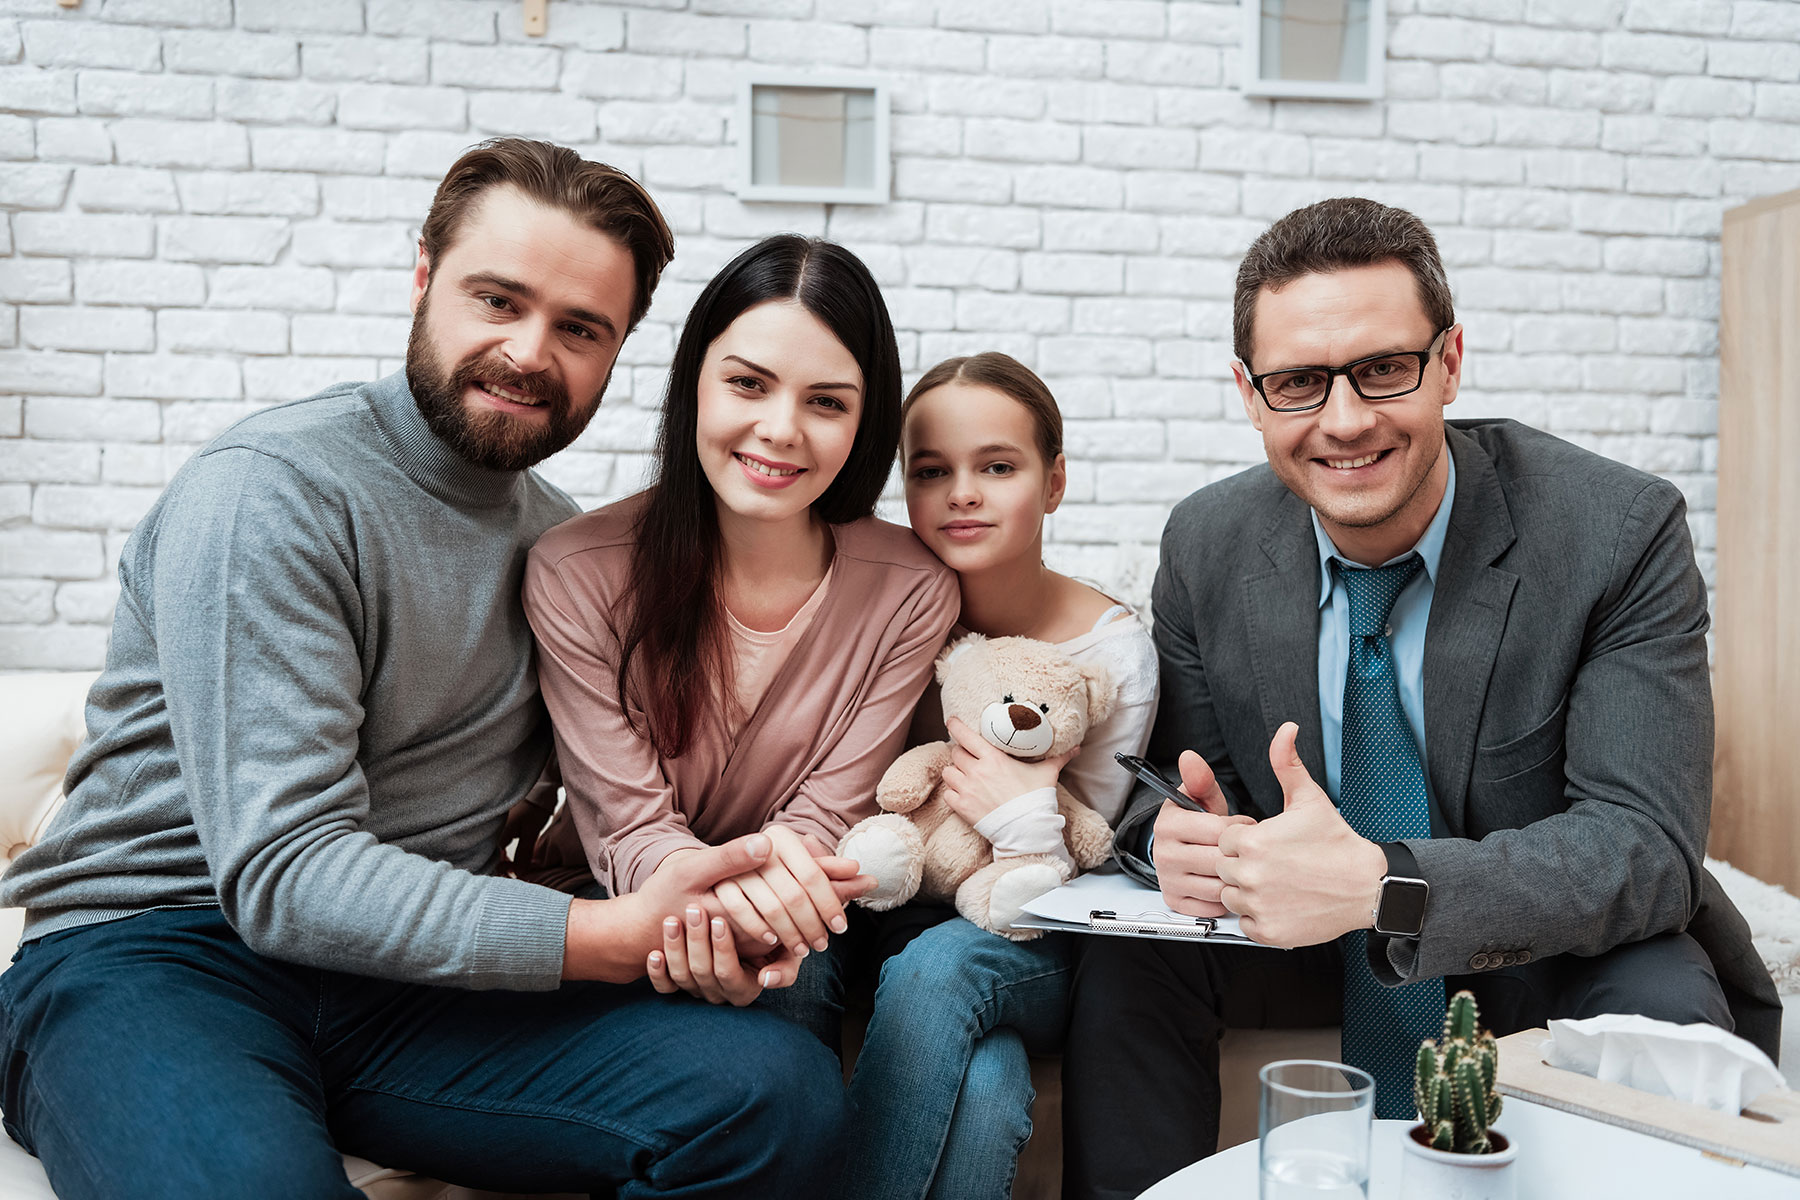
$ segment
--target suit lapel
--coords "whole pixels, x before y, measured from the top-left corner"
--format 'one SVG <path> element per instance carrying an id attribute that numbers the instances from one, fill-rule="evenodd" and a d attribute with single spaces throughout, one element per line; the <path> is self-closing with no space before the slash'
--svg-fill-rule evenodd
<path id="1" fill-rule="evenodd" d="M 1285 489 L 1259 544 L 1267 560 L 1266 568 L 1249 572 L 1241 579 L 1252 657 L 1265 732 L 1265 746 L 1282 723 L 1292 720 L 1299 724 L 1298 748 L 1302 761 L 1315 780 L 1326 779 L 1318 699 L 1318 557 L 1307 506 Z M 1266 752 L 1262 763 L 1244 772 L 1247 780 L 1267 773 Z M 1273 812 L 1281 811 L 1278 795 Z"/>
<path id="2" fill-rule="evenodd" d="M 1446 426 L 1447 441 L 1457 467 L 1457 487 L 1432 601 L 1425 648 L 1424 699 L 1428 769 L 1437 806 L 1451 836 L 1462 836 L 1467 826 L 1465 808 L 1480 719 L 1518 576 L 1491 565 L 1515 540 L 1507 503 L 1491 459 L 1472 438 L 1452 426 Z"/>

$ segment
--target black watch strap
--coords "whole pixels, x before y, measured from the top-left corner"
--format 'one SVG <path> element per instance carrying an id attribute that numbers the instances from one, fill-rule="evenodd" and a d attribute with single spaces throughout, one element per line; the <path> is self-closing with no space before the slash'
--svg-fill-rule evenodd
<path id="1" fill-rule="evenodd" d="M 1387 860 L 1387 875 L 1409 878 L 1422 878 L 1416 858 L 1411 849 L 1403 841 L 1380 843 Z"/>

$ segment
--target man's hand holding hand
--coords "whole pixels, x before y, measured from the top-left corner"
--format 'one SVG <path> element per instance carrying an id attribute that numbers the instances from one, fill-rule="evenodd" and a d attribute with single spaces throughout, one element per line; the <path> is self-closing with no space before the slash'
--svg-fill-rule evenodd
<path id="1" fill-rule="evenodd" d="M 726 916 L 713 891 L 719 884 L 763 869 L 778 853 L 768 833 L 756 833 L 719 845 L 680 850 L 668 855 L 639 890 L 611 900 L 572 900 L 565 943 L 563 978 L 626 982 L 644 976 L 650 951 L 665 948 L 663 919 L 676 916 L 685 940 L 686 911 L 697 908 L 703 915 L 703 932 L 710 932 L 711 918 Z M 739 958 L 763 986 L 782 987 L 792 983 L 797 973 L 797 958 L 787 954 L 766 955 L 773 947 L 728 925 Z M 828 881 L 828 888 L 840 904 L 866 892 L 875 881 L 858 873 L 856 863 L 828 855 L 815 839 L 805 839 L 801 847 Z"/>
<path id="2" fill-rule="evenodd" d="M 1182 752 L 1178 761 L 1183 793 L 1205 806 L 1206 812 L 1197 813 L 1165 800 L 1154 826 L 1152 854 L 1164 901 L 1173 911 L 1203 918 L 1223 915 L 1228 910 L 1221 900 L 1222 882 L 1218 874 L 1220 836 L 1231 827 L 1256 824 L 1250 816 L 1229 814 L 1227 801 L 1210 767 L 1200 755 L 1190 750 Z"/>
<path id="3" fill-rule="evenodd" d="M 1260 943 L 1287 948 L 1325 943 L 1352 929 L 1368 928 L 1387 860 L 1380 847 L 1352 831 L 1327 793 L 1310 777 L 1296 750 L 1298 726 L 1291 722 L 1281 725 L 1270 746 L 1270 761 L 1284 794 L 1284 812 L 1258 823 L 1227 829 L 1219 836 L 1217 874 L 1223 885 L 1220 898 L 1225 907 L 1240 915 L 1242 932 Z"/>
<path id="4" fill-rule="evenodd" d="M 662 944 L 660 922 L 664 916 L 681 913 L 701 902 L 717 882 L 756 868 L 768 860 L 772 850 L 767 836 L 755 833 L 715 847 L 699 847 L 669 854 L 640 890 L 610 900 L 572 900 L 565 942 L 563 978 L 627 982 L 642 976 L 648 951 Z"/>
<path id="5" fill-rule="evenodd" d="M 655 990 L 668 995 L 681 990 L 715 1004 L 749 1005 L 765 990 L 784 988 L 796 982 L 803 954 L 792 947 L 766 944 L 765 940 L 735 928 L 732 922 L 714 910 L 723 906 L 718 893 L 729 881 L 714 886 L 707 907 L 692 904 L 679 919 L 671 914 L 662 921 L 663 947 L 649 953 L 645 970 Z M 874 880 L 860 874 L 857 862 L 832 855 L 815 836 L 806 833 L 797 840 L 841 903 L 867 892 Z M 790 831 L 783 830 L 771 840 L 771 860 L 779 859 L 783 852 L 781 841 Z"/>

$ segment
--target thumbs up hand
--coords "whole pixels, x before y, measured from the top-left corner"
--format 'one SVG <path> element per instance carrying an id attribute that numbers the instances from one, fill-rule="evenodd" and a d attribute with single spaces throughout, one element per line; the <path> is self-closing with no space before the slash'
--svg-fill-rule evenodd
<path id="1" fill-rule="evenodd" d="M 1219 838 L 1217 875 L 1222 882 L 1221 903 L 1240 915 L 1244 934 L 1262 943 L 1287 948 L 1325 943 L 1352 929 L 1370 927 L 1387 859 L 1380 846 L 1361 837 L 1345 822 L 1331 798 L 1306 770 L 1295 747 L 1299 727 L 1290 721 L 1279 728 L 1270 746 L 1270 762 L 1284 795 L 1284 812 L 1258 823 L 1224 829 Z"/>
<path id="2" fill-rule="evenodd" d="M 1278 730 L 1270 746 L 1270 758 L 1271 766 L 1284 792 L 1284 813 L 1293 812 L 1306 806 L 1321 805 L 1333 815 L 1337 815 L 1336 806 L 1324 789 L 1312 779 L 1300 757 L 1297 748 L 1298 724 L 1286 721 Z"/>

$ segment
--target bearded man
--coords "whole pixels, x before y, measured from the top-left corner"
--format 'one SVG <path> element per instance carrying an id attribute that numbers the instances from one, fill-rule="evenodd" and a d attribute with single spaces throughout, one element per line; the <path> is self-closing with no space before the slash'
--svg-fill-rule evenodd
<path id="1" fill-rule="evenodd" d="M 345 1152 L 481 1188 L 625 1195 L 806 1195 L 831 1169 L 843 1109 L 836 1062 L 805 1030 L 766 1013 L 662 999 L 638 984 L 664 921 L 769 853 L 758 836 L 690 855 L 667 885 L 614 900 L 585 900 L 499 874 L 502 821 L 544 772 L 551 745 L 519 593 L 526 554 L 539 535 L 578 510 L 529 467 L 573 441 L 596 410 L 624 339 L 645 313 L 674 243 L 653 201 L 628 175 L 546 143 L 502 139 L 474 148 L 449 170 L 422 228 L 406 372 L 275 407 L 239 422 L 185 465 L 124 547 L 109 659 L 87 702 L 88 737 L 69 768 L 66 806 L 0 884 L 0 901 L 28 909 L 24 946 L 0 982 L 0 1095 L 8 1134 L 41 1158 L 58 1197 L 357 1196 L 340 1163 Z"/>

